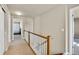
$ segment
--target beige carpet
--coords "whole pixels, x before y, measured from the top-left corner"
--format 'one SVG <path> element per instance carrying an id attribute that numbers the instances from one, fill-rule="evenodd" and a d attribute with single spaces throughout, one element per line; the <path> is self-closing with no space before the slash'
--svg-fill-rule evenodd
<path id="1" fill-rule="evenodd" d="M 14 40 L 11 44 L 8 49 L 4 54 L 5 55 L 34 55 L 33 51 L 31 49 L 25 41 L 21 39 L 22 40 Z"/>

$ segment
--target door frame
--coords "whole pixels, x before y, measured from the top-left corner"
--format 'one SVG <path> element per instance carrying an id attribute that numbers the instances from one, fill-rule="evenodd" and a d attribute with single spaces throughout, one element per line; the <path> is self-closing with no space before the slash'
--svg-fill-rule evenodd
<path id="1" fill-rule="evenodd" d="M 79 9 L 79 6 L 78 6 L 71 8 L 69 11 L 69 53 L 67 54 L 72 55 L 73 49 L 72 51 L 73 45 L 74 37 L 73 39 L 74 35 L 74 19 L 73 15 L 74 17 L 73 11 L 77 9 L 78 7 Z"/>

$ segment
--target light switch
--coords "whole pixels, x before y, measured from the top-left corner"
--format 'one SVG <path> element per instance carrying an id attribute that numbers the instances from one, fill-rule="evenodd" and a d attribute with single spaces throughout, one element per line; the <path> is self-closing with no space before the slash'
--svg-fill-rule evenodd
<path id="1" fill-rule="evenodd" d="M 64 32 L 64 28 L 63 28 L 60 30 Z"/>

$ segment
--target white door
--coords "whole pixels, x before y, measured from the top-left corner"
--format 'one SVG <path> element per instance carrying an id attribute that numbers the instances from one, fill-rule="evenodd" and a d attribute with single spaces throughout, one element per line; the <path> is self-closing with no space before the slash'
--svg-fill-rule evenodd
<path id="1" fill-rule="evenodd" d="M 0 54 L 3 54 L 4 50 L 4 13 L 1 7 L 0 8 Z"/>
<path id="2" fill-rule="evenodd" d="M 5 11 L 4 14 L 4 44 L 5 52 L 7 50 L 9 45 L 9 41 L 8 34 L 9 34 L 8 31 L 9 26 L 8 25 L 8 15 Z"/>

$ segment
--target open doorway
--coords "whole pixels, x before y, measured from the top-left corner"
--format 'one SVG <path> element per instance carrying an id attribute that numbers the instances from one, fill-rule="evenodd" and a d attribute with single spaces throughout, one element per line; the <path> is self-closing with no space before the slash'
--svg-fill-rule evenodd
<path id="1" fill-rule="evenodd" d="M 74 20 L 74 36 L 73 47 L 74 49 L 73 54 L 78 54 L 79 56 L 79 18 L 75 17 Z"/>
<path id="2" fill-rule="evenodd" d="M 19 39 L 21 39 L 21 29 L 20 22 L 14 22 L 13 25 L 13 30 L 14 40 Z"/>
<path id="3" fill-rule="evenodd" d="M 70 10 L 70 20 L 69 24 L 70 22 L 69 27 L 70 25 L 69 30 L 69 40 L 70 38 L 69 43 L 69 53 L 73 55 L 79 55 L 79 6 L 76 7 L 71 9 Z"/>
<path id="4" fill-rule="evenodd" d="M 23 23 L 22 19 L 18 18 L 16 18 L 12 17 L 12 40 L 18 40 L 22 39 L 23 35 Z"/>

